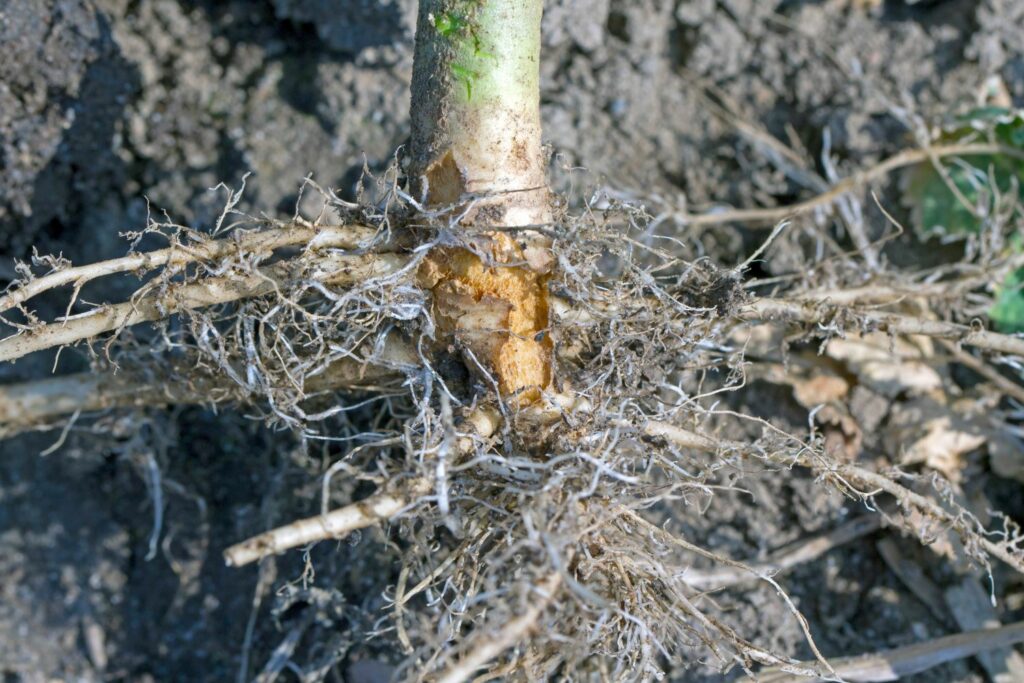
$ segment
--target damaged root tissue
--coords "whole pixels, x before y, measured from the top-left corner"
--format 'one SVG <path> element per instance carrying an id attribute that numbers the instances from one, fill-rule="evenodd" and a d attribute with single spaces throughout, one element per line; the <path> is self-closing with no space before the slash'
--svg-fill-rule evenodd
<path id="1" fill-rule="evenodd" d="M 545 276 L 524 266 L 510 265 L 524 262 L 522 251 L 512 238 L 504 234 L 490 233 L 483 244 L 478 244 L 478 251 L 489 256 L 489 263 L 470 250 L 459 248 L 437 250 L 424 264 L 419 273 L 421 285 L 433 291 L 435 314 L 443 335 L 454 337 L 496 379 L 503 394 L 516 397 L 521 406 L 539 400 L 541 392 L 550 382 L 550 339 L 546 333 L 548 322 Z M 467 359 L 467 364 L 474 369 L 473 359 Z"/>

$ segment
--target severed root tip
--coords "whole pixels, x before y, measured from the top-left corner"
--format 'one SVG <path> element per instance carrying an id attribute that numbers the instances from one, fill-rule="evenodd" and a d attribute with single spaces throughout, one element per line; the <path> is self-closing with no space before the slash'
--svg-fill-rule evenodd
<path id="1" fill-rule="evenodd" d="M 426 260 L 419 273 L 421 284 L 433 291 L 436 316 L 443 332 L 459 341 L 472 355 L 468 365 L 493 374 L 503 395 L 516 397 L 524 405 L 536 402 L 551 381 L 551 343 L 546 331 L 548 327 L 548 307 L 545 276 L 524 265 L 488 265 L 475 253 L 462 248 L 439 250 Z M 495 233 L 487 236 L 486 250 L 495 263 L 523 263 L 523 252 L 510 236 Z"/>
<path id="2" fill-rule="evenodd" d="M 284 526 L 271 530 L 228 548 L 224 553 L 225 561 L 229 566 L 240 567 L 267 557 L 323 540 L 339 539 L 352 532 L 393 517 L 409 504 L 409 499 L 401 495 L 381 494 L 327 513 L 296 521 Z"/>

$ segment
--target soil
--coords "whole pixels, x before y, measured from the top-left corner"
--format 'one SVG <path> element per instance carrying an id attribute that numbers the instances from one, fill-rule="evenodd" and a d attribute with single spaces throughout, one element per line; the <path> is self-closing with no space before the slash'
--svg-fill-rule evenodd
<path id="1" fill-rule="evenodd" d="M 345 12 L 326 0 L 201 1 L 169 0 L 20 0 L 0 6 L 0 276 L 13 278 L 12 259 L 49 251 L 82 263 L 124 253 L 121 232 L 142 227 L 149 211 L 165 211 L 178 222 L 209 227 L 221 209 L 227 186 L 245 184 L 244 209 L 291 215 L 304 176 L 353 198 L 362 171 L 383 169 L 406 139 L 414 5 L 413 0 L 352 0 Z M 316 509 L 317 476 L 335 451 L 325 446 L 314 459 L 287 433 L 269 431 L 241 413 L 185 409 L 108 422 L 102 436 L 74 429 L 60 449 L 41 457 L 60 430 L 0 441 L 0 670 L 4 681 L 217 681 L 256 676 L 296 622 L 296 603 L 318 616 L 296 647 L 294 659 L 308 665 L 331 648 L 345 653 L 328 680 L 366 681 L 386 678 L 389 652 L 346 640 L 358 624 L 372 624 L 398 568 L 360 563 L 384 537 L 375 531 L 312 551 L 313 577 L 298 552 L 277 561 L 273 577 L 224 567 L 220 553 L 229 543 Z M 840 173 L 867 166 L 911 143 L 916 122 L 933 124 L 976 104 L 993 82 L 1002 82 L 1013 105 L 1024 106 L 1024 0 L 772 0 L 549 0 L 544 25 L 541 110 L 560 188 L 606 185 L 660 213 L 676 208 L 776 206 L 806 195 L 814 182 L 774 161 L 755 131 L 763 130 L 797 149 L 819 173 L 825 141 Z M 874 546 L 885 530 L 785 575 L 784 582 L 829 657 L 873 651 L 951 632 L 887 568 Z M 752 496 L 723 495 L 679 524 L 695 537 L 736 558 L 755 559 L 860 512 L 800 477 L 765 474 L 744 482 Z M 768 588 L 724 593 L 732 624 L 749 639 L 787 654 L 810 656 L 797 625 Z M 728 263 L 763 232 L 719 228 L 676 235 Z M 797 426 L 807 420 L 792 398 L 766 383 L 744 394 L 745 408 Z M 984 680 L 976 663 L 962 660 L 907 680 L 942 682 Z M 41 376 L 56 362 L 42 354 L 0 369 L 3 382 Z M 160 472 L 163 520 L 154 546 L 154 468 Z M 85 360 L 66 351 L 55 365 L 59 373 L 83 368 Z M 678 680 L 720 680 L 699 666 L 678 675 Z M 880 187 L 882 199 L 900 215 L 894 182 Z M 994 484 L 989 498 L 1020 506 L 1011 492 Z M 113 300 L 126 293 L 115 286 L 90 295 Z M 58 296 L 41 304 L 45 315 L 61 309 Z M 294 608 L 271 614 L 285 592 Z"/>

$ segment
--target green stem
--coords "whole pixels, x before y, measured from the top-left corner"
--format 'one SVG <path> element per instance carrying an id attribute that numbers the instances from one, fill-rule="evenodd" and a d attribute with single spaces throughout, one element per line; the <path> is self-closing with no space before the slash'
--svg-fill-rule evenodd
<path id="1" fill-rule="evenodd" d="M 530 225 L 550 220 L 544 156 L 542 151 L 539 96 L 540 25 L 544 0 L 420 0 L 412 86 L 410 168 L 414 188 L 429 204 L 442 205 L 484 195 L 468 222 L 478 225 Z"/>

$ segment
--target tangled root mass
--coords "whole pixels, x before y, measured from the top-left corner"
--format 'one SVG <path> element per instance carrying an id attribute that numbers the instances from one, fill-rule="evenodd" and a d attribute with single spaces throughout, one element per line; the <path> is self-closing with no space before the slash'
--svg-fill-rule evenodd
<path id="1" fill-rule="evenodd" d="M 322 193 L 342 224 L 364 226 L 355 244 L 321 246 L 322 219 L 269 224 L 237 213 L 234 196 L 214 237 L 155 222 L 147 229 L 186 253 L 208 248 L 212 240 L 242 245 L 257 232 L 301 227 L 314 232 L 312 240 L 273 249 L 218 249 L 213 257 L 168 262 L 148 280 L 135 298 L 155 297 L 174 318 L 160 321 L 145 345 L 119 331 L 90 345 L 96 367 L 148 368 L 148 374 L 183 390 L 165 400 L 247 404 L 271 424 L 293 430 L 309 443 L 347 434 L 329 476 L 353 478 L 406 503 L 386 524 L 386 543 L 373 547 L 402 565 L 400 585 L 388 587 L 386 614 L 351 638 L 392 642 L 405 673 L 445 672 L 451 681 L 483 664 L 504 675 L 585 677 L 592 672 L 617 680 L 658 678 L 673 667 L 700 663 L 723 670 L 768 665 L 830 678 L 828 663 L 802 664 L 748 641 L 728 625 L 715 601 L 691 577 L 694 566 L 743 566 L 681 535 L 674 521 L 699 514 L 718 491 L 740 488 L 741 474 L 753 468 L 786 476 L 794 467 L 809 468 L 823 485 L 880 506 L 894 523 L 925 539 L 951 530 L 978 564 L 987 568 L 996 546 L 1002 559 L 1024 567 L 1019 535 L 1011 523 L 993 538 L 946 494 L 943 507 L 902 488 L 903 472 L 883 474 L 893 487 L 882 489 L 835 453 L 816 430 L 792 434 L 762 419 L 728 409 L 730 395 L 745 387 L 747 360 L 743 331 L 752 325 L 744 312 L 754 297 L 740 267 L 730 269 L 652 235 L 643 209 L 596 194 L 576 216 L 565 213 L 547 230 L 556 264 L 548 281 L 548 329 L 521 329 L 552 358 L 545 388 L 534 401 L 522 401 L 472 352 L 477 346 L 438 317 L 431 288 L 422 281 L 424 262 L 439 250 L 466 249 L 487 261 L 474 234 L 459 225 L 464 206 L 427 211 L 400 190 L 393 170 L 378 181 L 376 202 L 351 204 Z M 792 300 L 826 286 L 833 292 L 860 285 L 863 274 L 854 261 L 820 262 L 779 290 Z M 254 279 L 263 284 L 243 297 L 209 306 L 174 305 L 187 287 L 214 278 Z M 841 309 L 787 343 L 807 343 L 864 331 L 866 325 L 853 309 Z M 771 576 L 749 567 L 754 578 L 771 583 L 812 642 L 805 620 Z M 356 258 L 392 259 L 383 267 L 350 273 Z M 794 230 L 780 238 L 796 243 L 812 233 Z M 332 604 L 326 596 L 309 594 L 306 603 Z M 310 664 L 310 671 L 327 671 L 329 659 Z M 331 504 L 327 481 L 323 506 Z"/>

